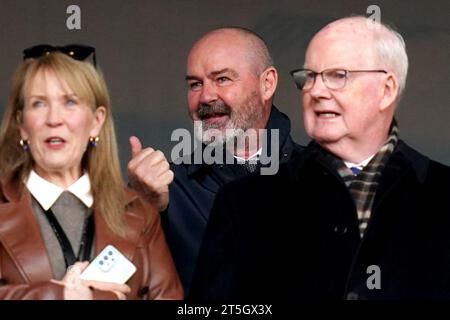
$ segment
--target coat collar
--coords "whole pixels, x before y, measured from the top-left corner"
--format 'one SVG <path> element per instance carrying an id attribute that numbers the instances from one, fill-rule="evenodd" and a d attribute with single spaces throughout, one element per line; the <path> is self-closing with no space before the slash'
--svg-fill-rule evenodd
<path id="1" fill-rule="evenodd" d="M 292 150 L 289 145 L 294 143 L 293 142 L 290 136 L 291 125 L 290 120 L 285 114 L 280 111 L 273 105 L 271 111 L 269 118 L 266 128 L 269 134 L 268 141 L 269 143 L 270 139 L 270 135 L 271 129 L 279 129 L 280 151 L 280 162 L 284 162 L 286 160 L 290 158 L 290 154 Z M 185 159 L 190 159 L 190 164 L 187 164 L 187 174 L 190 176 L 204 170 L 209 170 L 211 166 L 205 163 L 197 164 L 193 163 L 195 151 L 191 154 L 187 155 Z M 268 145 L 270 148 L 270 143 Z"/>
<path id="2" fill-rule="evenodd" d="M 421 154 L 409 146 L 404 141 L 400 140 L 397 145 L 386 166 L 385 170 L 389 170 L 391 172 L 396 170 L 406 170 L 407 168 L 411 168 L 420 183 L 424 182 L 426 177 L 430 160 L 429 158 Z M 293 158 L 287 165 L 289 175 L 297 180 L 304 166 L 310 161 L 314 159 L 319 161 L 323 166 L 327 167 L 331 170 L 334 170 L 321 160 L 323 151 L 319 145 L 312 140 L 303 151 L 296 154 Z"/>
<path id="3" fill-rule="evenodd" d="M 413 169 L 415 173 L 418 180 L 423 184 L 427 175 L 428 169 L 430 163 L 430 159 L 424 155 L 420 154 L 420 153 L 413 149 L 403 141 L 399 140 L 397 147 L 392 156 L 392 160 L 391 165 L 397 165 L 401 166 L 405 163 L 410 165 Z"/>
<path id="4" fill-rule="evenodd" d="M 140 212 L 144 212 L 151 216 L 150 212 L 157 210 L 154 208 L 147 204 L 143 201 L 139 200 L 138 196 L 131 190 L 127 188 L 126 193 L 127 200 L 125 220 L 128 227 L 127 230 L 126 239 L 122 238 L 111 231 L 102 215 L 97 213 L 94 215 L 95 223 L 95 249 L 96 255 L 108 245 L 112 244 L 123 254 L 130 260 L 133 260 L 140 237 L 146 226 L 148 224 L 145 218 Z"/>

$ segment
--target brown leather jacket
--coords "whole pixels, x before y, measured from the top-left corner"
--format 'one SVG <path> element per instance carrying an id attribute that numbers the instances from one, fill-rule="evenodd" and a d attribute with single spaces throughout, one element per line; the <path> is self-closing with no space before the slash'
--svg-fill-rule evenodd
<path id="1" fill-rule="evenodd" d="M 0 178 L 0 299 L 63 299 L 63 286 L 48 281 L 52 278 L 52 270 L 40 229 L 31 207 L 31 195 L 25 187 L 20 194 L 14 184 Z M 126 240 L 117 236 L 111 232 L 100 214 L 95 214 L 95 250 L 98 254 L 106 245 L 112 244 L 136 265 L 137 271 L 127 283 L 132 290 L 127 299 L 183 299 L 183 291 L 160 225 L 160 216 L 156 209 L 142 201 L 132 191 L 127 190 L 128 205 L 126 214 L 126 220 L 131 230 Z M 94 299 L 115 299 L 115 293 L 94 290 Z"/>

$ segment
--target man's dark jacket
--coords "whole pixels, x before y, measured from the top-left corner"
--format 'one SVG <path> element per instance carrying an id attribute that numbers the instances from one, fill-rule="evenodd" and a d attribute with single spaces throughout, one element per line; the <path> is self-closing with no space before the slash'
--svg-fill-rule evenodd
<path id="1" fill-rule="evenodd" d="M 216 194 L 222 186 L 232 181 L 249 175 L 242 165 L 204 164 L 182 164 L 176 165 L 171 163 L 171 168 L 175 175 L 174 181 L 170 186 L 170 197 L 168 209 L 161 214 L 163 228 L 186 294 L 188 294 L 200 246 Z M 286 162 L 291 156 L 294 149 L 298 150 L 302 148 L 295 144 L 290 135 L 290 119 L 273 105 L 267 128 L 270 135 L 270 129 L 279 129 L 280 147 L 279 154 L 281 163 Z"/>
<path id="2" fill-rule="evenodd" d="M 316 145 L 312 143 L 282 168 L 277 176 L 257 176 L 245 178 L 227 185 L 217 196 L 203 243 L 190 297 L 197 300 L 244 299 L 248 301 L 260 301 L 313 299 L 421 299 L 450 298 L 450 168 L 427 158 L 400 141 L 382 172 L 365 236 L 360 240 L 356 208 L 347 187 Z"/>

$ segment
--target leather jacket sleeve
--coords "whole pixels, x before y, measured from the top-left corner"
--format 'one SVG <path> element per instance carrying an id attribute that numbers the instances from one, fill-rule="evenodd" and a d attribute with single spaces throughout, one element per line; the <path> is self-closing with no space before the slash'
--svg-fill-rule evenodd
<path id="1" fill-rule="evenodd" d="M 144 203 L 144 208 L 148 215 L 150 213 L 150 221 L 144 233 L 145 243 L 148 257 L 147 266 L 150 279 L 148 285 L 149 291 L 147 297 L 149 299 L 184 299 L 184 294 L 183 289 L 176 270 L 171 254 L 167 245 L 161 225 L 160 214 L 154 207 Z"/>
<path id="2" fill-rule="evenodd" d="M 32 284 L 10 284 L 12 285 L 5 284 L 0 286 L 0 299 L 23 300 L 58 300 L 63 299 L 63 292 L 64 286 L 49 282 L 34 283 Z"/>

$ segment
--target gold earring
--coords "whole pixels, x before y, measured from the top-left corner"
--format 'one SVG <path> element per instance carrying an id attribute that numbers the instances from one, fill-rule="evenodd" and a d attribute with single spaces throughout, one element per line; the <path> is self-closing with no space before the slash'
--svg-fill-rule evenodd
<path id="1" fill-rule="evenodd" d="M 28 151 L 29 147 L 29 143 L 28 140 L 24 139 L 20 139 L 19 144 L 20 144 L 24 151 Z"/>
<path id="2" fill-rule="evenodd" d="M 89 138 L 89 142 L 91 145 L 91 146 L 95 148 L 97 146 L 99 139 L 99 137 L 97 136 L 95 137 L 91 137 Z"/>

